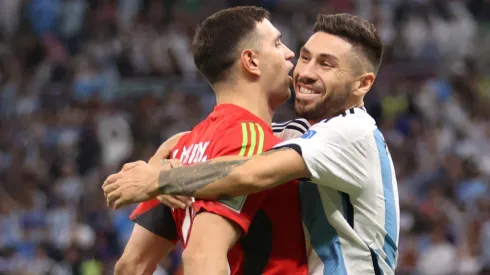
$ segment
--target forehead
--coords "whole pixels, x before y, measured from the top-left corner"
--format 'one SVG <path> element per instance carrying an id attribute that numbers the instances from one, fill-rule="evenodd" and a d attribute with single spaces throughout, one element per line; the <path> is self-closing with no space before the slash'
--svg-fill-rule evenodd
<path id="1" fill-rule="evenodd" d="M 258 23 L 257 26 L 258 33 L 261 34 L 265 35 L 266 37 L 271 36 L 274 38 L 280 34 L 279 30 L 277 30 L 274 26 L 268 19 L 264 19 L 264 20 Z"/>
<path id="2" fill-rule="evenodd" d="M 316 55 L 325 54 L 334 56 L 340 59 L 344 56 L 347 56 L 350 52 L 353 46 L 348 42 L 340 37 L 323 32 L 315 32 L 309 39 L 304 46 L 312 55 Z"/>

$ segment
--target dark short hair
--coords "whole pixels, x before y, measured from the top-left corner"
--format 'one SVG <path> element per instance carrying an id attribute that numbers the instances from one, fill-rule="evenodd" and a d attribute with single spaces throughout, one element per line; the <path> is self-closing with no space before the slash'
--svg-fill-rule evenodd
<path id="1" fill-rule="evenodd" d="M 269 12 L 262 8 L 251 6 L 242 6 L 222 10 L 215 13 L 204 20 L 198 27 L 195 34 L 192 45 L 192 50 L 195 64 L 204 77 L 212 84 L 222 80 L 226 77 L 227 72 L 237 59 L 238 46 L 247 39 L 251 40 L 250 36 L 254 31 L 257 23 L 270 18 Z"/>
<path id="2" fill-rule="evenodd" d="M 374 25 L 366 20 L 354 15 L 345 13 L 338 14 L 326 15 L 320 14 L 318 15 L 313 30 L 315 32 L 323 32 L 340 37 L 346 40 L 350 43 L 362 53 L 372 67 L 375 73 L 378 70 L 382 59 L 383 51 L 383 45 L 378 33 Z"/>

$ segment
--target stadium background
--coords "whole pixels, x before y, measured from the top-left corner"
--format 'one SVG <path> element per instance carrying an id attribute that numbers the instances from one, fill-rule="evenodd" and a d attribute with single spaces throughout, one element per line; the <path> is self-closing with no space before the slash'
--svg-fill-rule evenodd
<path id="1" fill-rule="evenodd" d="M 490 194 L 488 186 L 490 171 L 490 109 L 486 108 L 490 93 L 490 0 L 457 1 L 411 0 L 280 0 L 245 1 L 219 0 L 91 0 L 5 0 L 0 2 L 0 274 L 31 275 L 36 274 L 74 274 L 89 275 L 112 274 L 112 269 L 130 234 L 132 225 L 127 217 L 131 210 L 108 211 L 100 187 L 104 178 L 127 161 L 149 158 L 161 142 L 174 133 L 190 129 L 213 108 L 213 93 L 196 71 L 189 48 L 190 38 L 197 23 L 212 12 L 232 5 L 257 4 L 272 10 L 273 22 L 283 33 L 283 42 L 296 52 L 309 36 L 316 13 L 352 12 L 372 21 L 377 26 L 386 45 L 386 52 L 377 83 L 366 99 L 367 108 L 378 122 L 389 144 L 398 174 L 401 209 L 401 230 L 398 274 L 483 274 L 490 269 Z M 177 251 L 164 261 L 156 274 L 178 274 L 179 258 Z M 278 121 L 293 117 L 292 107 L 288 104 L 275 115 Z"/>

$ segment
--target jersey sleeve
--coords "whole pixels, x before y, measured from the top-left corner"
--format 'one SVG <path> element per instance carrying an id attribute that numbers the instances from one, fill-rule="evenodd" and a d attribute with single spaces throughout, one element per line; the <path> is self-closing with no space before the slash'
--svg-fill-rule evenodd
<path id="1" fill-rule="evenodd" d="M 299 137 L 305 133 L 310 127 L 309 122 L 304 119 L 300 118 L 281 123 L 272 123 L 273 132 L 275 136 L 282 140 L 287 140 Z"/>
<path id="2" fill-rule="evenodd" d="M 239 122 L 226 131 L 218 141 L 216 141 L 216 146 L 213 151 L 212 158 L 223 156 L 230 156 L 234 155 L 243 156 L 250 156 L 262 153 L 266 149 L 271 148 L 276 139 L 270 131 L 265 131 L 260 124 L 252 122 Z M 236 223 L 246 234 L 252 220 L 268 195 L 268 192 L 261 192 L 246 196 L 242 196 L 224 199 L 216 201 L 197 200 L 193 205 L 194 211 L 197 213 L 204 211 L 215 213 L 228 219 Z"/>
<path id="3" fill-rule="evenodd" d="M 152 200 L 140 203 L 135 210 L 131 213 L 130 218 L 132 221 L 146 229 L 154 234 L 164 238 L 176 244 L 179 240 L 177 232 L 176 224 L 171 211 L 172 211 L 169 207 L 165 205 L 160 203 L 156 198 Z"/>
<path id="4" fill-rule="evenodd" d="M 283 142 L 275 146 L 275 148 L 288 147 L 297 151 L 302 157 L 308 169 L 311 176 L 310 181 L 316 184 L 327 186 L 340 191 L 350 194 L 354 192 L 358 192 L 366 181 L 369 159 L 367 152 L 371 148 L 366 148 L 366 142 L 361 142 L 366 131 L 352 130 L 345 126 L 338 123 L 329 124 L 322 122 L 311 127 L 303 136 Z"/>

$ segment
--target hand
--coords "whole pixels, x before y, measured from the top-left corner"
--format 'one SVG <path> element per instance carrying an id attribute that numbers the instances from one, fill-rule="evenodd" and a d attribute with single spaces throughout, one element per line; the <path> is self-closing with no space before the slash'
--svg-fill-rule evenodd
<path id="1" fill-rule="evenodd" d="M 183 196 L 159 195 L 157 198 L 160 202 L 170 207 L 175 209 L 176 208 L 184 209 L 191 206 L 192 202 L 192 198 Z"/>
<path id="2" fill-rule="evenodd" d="M 112 175 L 107 178 L 102 187 L 106 196 L 108 206 L 118 210 L 122 206 L 128 205 L 134 203 L 145 201 L 157 197 L 152 193 L 158 189 L 158 182 L 160 171 L 157 167 L 152 166 L 143 161 L 137 161 L 137 162 L 126 164 L 121 172 Z"/>
<path id="3" fill-rule="evenodd" d="M 150 159 L 149 164 L 156 167 L 160 167 L 162 171 L 163 170 L 167 170 L 176 167 L 180 166 L 180 161 L 177 159 L 164 159 L 170 156 L 170 151 L 166 152 L 161 147 L 154 156 Z M 192 204 L 192 198 L 183 196 L 160 195 L 157 198 L 160 202 L 172 208 L 177 208 L 184 209 L 188 207 Z"/>

